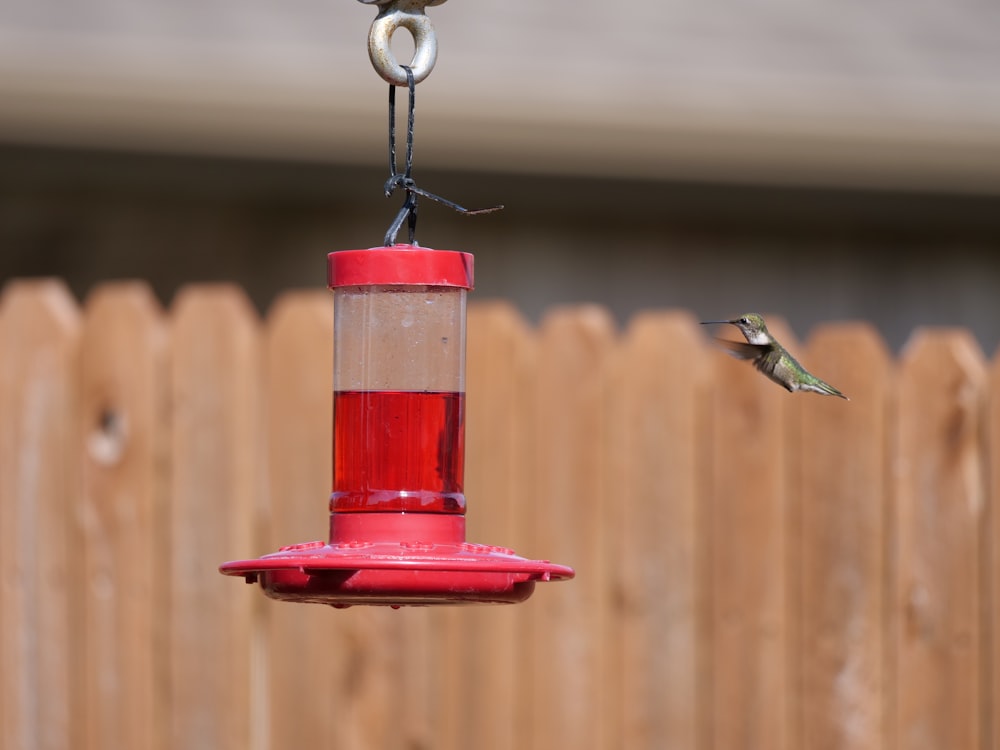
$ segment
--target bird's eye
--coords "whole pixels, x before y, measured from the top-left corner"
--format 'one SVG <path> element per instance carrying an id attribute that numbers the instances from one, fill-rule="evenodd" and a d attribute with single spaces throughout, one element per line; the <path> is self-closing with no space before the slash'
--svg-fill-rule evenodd
<path id="1" fill-rule="evenodd" d="M 740 323 L 747 325 L 748 325 L 750 321 L 749 320 L 746 316 L 740 318 Z"/>

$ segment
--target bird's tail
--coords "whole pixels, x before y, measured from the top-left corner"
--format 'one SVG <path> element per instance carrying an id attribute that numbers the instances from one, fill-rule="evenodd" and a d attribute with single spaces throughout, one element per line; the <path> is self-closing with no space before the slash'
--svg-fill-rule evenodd
<path id="1" fill-rule="evenodd" d="M 836 396 L 846 400 L 849 398 L 837 389 L 825 382 L 815 377 L 810 384 L 810 390 L 827 395 Z"/>

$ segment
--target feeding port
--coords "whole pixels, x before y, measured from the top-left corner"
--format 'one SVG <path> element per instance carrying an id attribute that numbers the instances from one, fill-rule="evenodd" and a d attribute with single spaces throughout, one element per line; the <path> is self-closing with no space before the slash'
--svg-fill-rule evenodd
<path id="1" fill-rule="evenodd" d="M 260 585 L 268 596 L 282 600 L 322 603 L 340 607 L 361 604 L 394 606 L 475 603 L 517 603 L 530 597 L 537 582 L 572 578 L 569 567 L 522 558 L 507 548 L 465 542 L 464 472 L 466 297 L 473 284 L 473 257 L 467 253 L 398 245 L 330 253 L 327 278 L 334 294 L 333 473 L 328 540 L 292 545 L 258 559 L 225 563 L 219 570 Z"/>

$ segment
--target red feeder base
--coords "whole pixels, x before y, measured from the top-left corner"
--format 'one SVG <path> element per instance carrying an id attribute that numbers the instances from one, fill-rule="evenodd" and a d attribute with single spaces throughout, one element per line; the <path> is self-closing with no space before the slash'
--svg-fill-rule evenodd
<path id="1" fill-rule="evenodd" d="M 280 600 L 328 604 L 340 608 L 356 604 L 398 606 L 480 603 L 518 603 L 531 596 L 536 582 L 571 579 L 575 572 L 569 567 L 521 558 L 506 548 L 466 543 L 464 515 L 408 513 L 332 513 L 329 544 L 318 541 L 288 546 L 258 559 L 228 562 L 219 567 L 223 574 L 244 577 L 248 583 L 259 583 L 267 596 Z"/>

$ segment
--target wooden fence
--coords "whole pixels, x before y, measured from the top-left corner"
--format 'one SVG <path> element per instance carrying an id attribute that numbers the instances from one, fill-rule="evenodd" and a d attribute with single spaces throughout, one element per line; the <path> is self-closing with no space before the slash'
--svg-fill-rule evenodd
<path id="1" fill-rule="evenodd" d="M 715 352 L 689 314 L 669 311 L 641 314 L 619 332 L 604 309 L 594 306 L 552 309 L 536 330 L 506 303 L 475 303 L 469 314 L 467 445 L 469 539 L 576 566 L 575 581 L 540 585 L 531 601 L 518 606 L 426 609 L 330 608 L 272 602 L 250 587 L 216 573 L 218 563 L 325 536 L 330 453 L 332 303 L 324 291 L 287 294 L 261 322 L 238 287 L 191 286 L 164 313 L 143 284 L 101 286 L 80 308 L 57 281 L 9 283 L 0 298 L 0 749 L 42 748 L 232 750 L 320 747 L 412 750 L 646 748 L 709 750 L 892 749 L 987 750 L 1000 737 L 998 522 L 992 509 L 1000 482 L 1000 372 L 964 330 L 917 330 L 897 361 L 864 323 L 824 326 L 805 344 L 791 343 L 811 369 L 846 392 L 851 401 L 785 392 L 746 366 Z"/>

